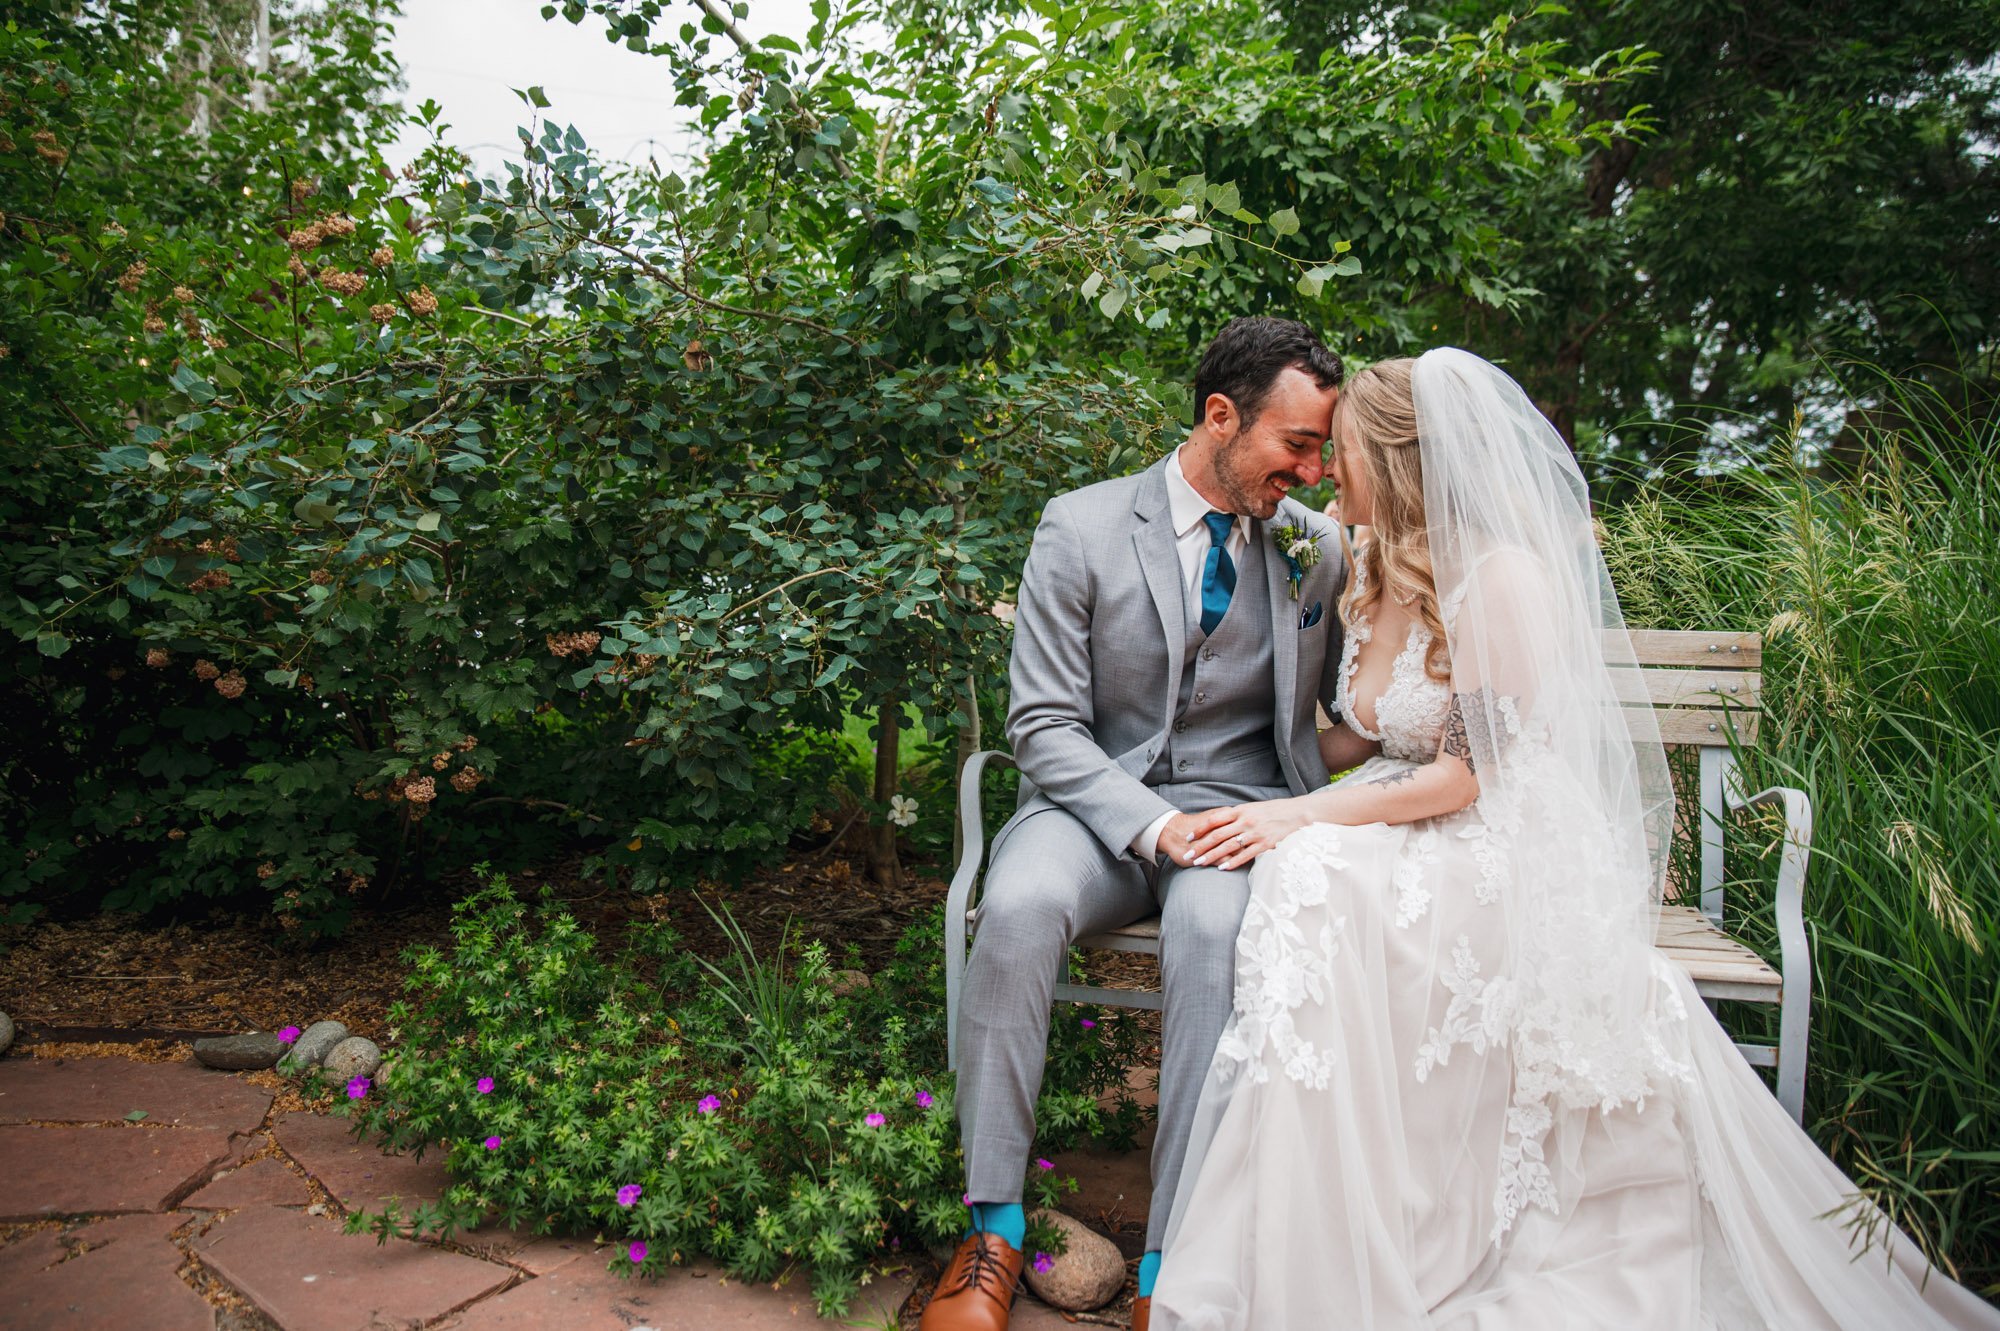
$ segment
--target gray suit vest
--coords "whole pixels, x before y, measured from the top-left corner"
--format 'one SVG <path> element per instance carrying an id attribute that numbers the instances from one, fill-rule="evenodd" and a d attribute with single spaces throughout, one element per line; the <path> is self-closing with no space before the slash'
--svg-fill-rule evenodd
<path id="1" fill-rule="evenodd" d="M 1226 613 L 1213 634 L 1204 634 L 1199 622 L 1199 596 L 1183 587 L 1186 629 L 1179 689 L 1173 722 L 1158 757 L 1142 779 L 1150 786 L 1191 785 L 1281 789 L 1287 785 L 1274 742 L 1272 719 L 1275 710 L 1274 651 L 1269 587 L 1265 566 L 1267 542 L 1252 538 L 1238 563 L 1236 586 Z"/>

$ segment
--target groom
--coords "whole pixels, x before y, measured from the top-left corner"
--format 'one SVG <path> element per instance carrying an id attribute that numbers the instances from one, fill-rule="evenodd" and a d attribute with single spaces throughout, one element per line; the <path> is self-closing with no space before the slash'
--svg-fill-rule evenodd
<path id="1" fill-rule="evenodd" d="M 1199 814 L 1219 806 L 1306 793 L 1328 779 L 1315 738 L 1315 701 L 1332 705 L 1341 648 L 1335 603 L 1346 573 L 1332 522 L 1285 496 L 1320 479 L 1342 364 L 1302 323 L 1246 317 L 1229 322 L 1202 357 L 1195 377 L 1195 426 L 1177 451 L 1145 471 L 1058 496 L 1046 505 L 1023 575 L 1015 621 L 1007 733 L 1022 774 L 1019 808 L 995 839 L 960 1009 L 958 1098 L 972 1222 L 920 1323 L 924 1331 L 1001 1331 L 1023 1267 L 1023 1193 L 1055 982 L 1073 940 L 1159 912 L 1164 1027 L 1151 1211 L 1133 1325 L 1142 1331 L 1199 1090 L 1231 1006 L 1235 938 L 1248 901 L 1248 873 L 1189 864 Z M 1300 528 L 1317 548 L 1294 559 L 1273 540 L 1279 526 Z"/>

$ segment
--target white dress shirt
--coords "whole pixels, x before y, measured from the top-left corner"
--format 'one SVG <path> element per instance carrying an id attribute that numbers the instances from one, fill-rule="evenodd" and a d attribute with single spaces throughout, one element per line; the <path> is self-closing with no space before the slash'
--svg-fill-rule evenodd
<path id="1" fill-rule="evenodd" d="M 1217 509 L 1188 482 L 1181 463 L 1180 448 L 1165 462 L 1164 477 L 1169 499 L 1169 515 L 1177 541 L 1187 607 L 1200 604 L 1202 572 L 1213 542 L 1203 518 Z M 1162 814 L 1131 843 L 1134 852 L 1146 861 L 1156 859 L 1159 834 L 1174 814 Z M 1233 563 L 1239 568 L 1248 545 L 1251 518 L 1238 514 L 1225 547 Z"/>

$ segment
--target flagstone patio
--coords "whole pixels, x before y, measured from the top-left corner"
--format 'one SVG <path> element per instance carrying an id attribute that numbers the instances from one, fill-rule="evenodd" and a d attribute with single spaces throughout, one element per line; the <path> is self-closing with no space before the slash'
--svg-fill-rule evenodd
<path id="1" fill-rule="evenodd" d="M 479 1229 L 442 1244 L 341 1233 L 341 1214 L 392 1196 L 411 1204 L 437 1199 L 446 1182 L 440 1160 L 386 1155 L 353 1139 L 344 1120 L 275 1108 L 277 1096 L 245 1075 L 214 1072 L 189 1062 L 146 1063 L 118 1057 L 36 1057 L 0 1057 L 0 1331 L 103 1327 L 171 1331 L 354 1331 L 392 1327 L 504 1331 L 519 1328 L 603 1331 L 753 1331 L 818 1321 L 805 1274 L 776 1285 L 741 1283 L 702 1263 L 675 1269 L 657 1279 L 623 1278 L 592 1242 Z M 1056 1161 L 1081 1184 L 1064 1208 L 1110 1234 L 1135 1262 L 1147 1200 L 1147 1150 L 1081 1153 Z M 918 1269 L 887 1265 L 874 1273 L 841 1326 L 913 1327 Z M 1040 1331 L 1073 1324 L 1125 1326 L 1119 1307 L 1080 1316 L 1056 1312 L 1024 1293 L 1012 1322 L 1021 1331 Z"/>

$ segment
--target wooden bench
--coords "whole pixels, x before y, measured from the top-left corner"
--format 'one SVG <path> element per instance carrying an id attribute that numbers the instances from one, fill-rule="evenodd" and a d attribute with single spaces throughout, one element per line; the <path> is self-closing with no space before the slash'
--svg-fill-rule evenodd
<path id="1" fill-rule="evenodd" d="M 1614 672 L 1625 705 L 1653 707 L 1664 744 L 1695 751 L 1698 794 L 1699 905 L 1666 905 L 1660 916 L 1655 946 L 1687 970 L 1710 1007 L 1724 1000 L 1779 1006 L 1779 1037 L 1777 1045 L 1737 1044 L 1750 1064 L 1776 1068 L 1776 1096 L 1796 1120 L 1803 1117 L 1812 968 L 1802 915 L 1802 897 L 1812 834 L 1812 810 L 1805 792 L 1776 786 L 1746 796 L 1740 789 L 1736 754 L 1755 744 L 1760 716 L 1761 640 L 1758 634 L 1640 631 L 1631 635 L 1639 668 Z M 1728 813 L 1765 804 L 1782 806 L 1787 828 L 1774 899 L 1779 954 L 1776 966 L 1725 931 L 1724 855 Z M 945 920 L 949 1065 L 956 1069 L 957 1019 L 986 850 L 980 784 L 986 771 L 1015 764 L 1009 756 L 989 749 L 967 761 L 959 783 L 964 852 L 949 890 Z M 1068 983 L 1067 966 L 1055 992 L 1057 999 L 1156 1011 L 1162 1002 L 1157 990 L 1113 989 Z M 1158 955 L 1159 918 L 1153 917 L 1075 941 L 1077 947 Z"/>

